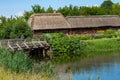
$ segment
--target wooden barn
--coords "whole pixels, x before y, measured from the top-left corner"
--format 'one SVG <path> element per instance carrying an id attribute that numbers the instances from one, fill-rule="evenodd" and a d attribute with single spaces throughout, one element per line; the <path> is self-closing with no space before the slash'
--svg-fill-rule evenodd
<path id="1" fill-rule="evenodd" d="M 49 33 L 58 32 L 62 32 L 66 34 L 75 34 L 88 33 L 92 33 L 90 34 L 97 32 L 95 31 L 110 29 L 119 29 L 120 27 L 120 17 L 116 15 L 107 15 L 99 16 L 101 15 L 97 16 L 76 16 L 66 17 L 66 18 L 60 13 L 43 13 L 39 14 L 34 14 L 29 18 L 28 22 L 31 27 L 34 31 L 35 36 L 40 36 L 41 33 Z"/>
<path id="2" fill-rule="evenodd" d="M 120 29 L 120 17 L 116 15 L 101 15 L 103 16 L 97 15 L 99 16 L 76 16 L 66 17 L 67 20 L 71 26 L 71 33 L 74 33 L 76 34 L 79 33 L 77 34 L 82 33 L 95 33 L 96 31 L 110 29 Z"/>
<path id="3" fill-rule="evenodd" d="M 72 28 L 70 26 L 70 25 L 63 15 L 59 13 L 42 13 L 40 14 L 34 14 L 29 18 L 28 23 L 29 23 L 31 27 L 34 31 L 35 36 L 38 36 L 42 33 L 46 33 L 61 32 L 68 33 L 68 29 Z"/>

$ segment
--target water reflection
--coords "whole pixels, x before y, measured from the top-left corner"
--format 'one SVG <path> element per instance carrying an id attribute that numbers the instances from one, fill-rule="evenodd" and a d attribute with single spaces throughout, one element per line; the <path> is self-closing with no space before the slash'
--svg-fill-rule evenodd
<path id="1" fill-rule="evenodd" d="M 55 70 L 56 72 L 57 74 L 57 72 L 60 73 L 60 77 L 63 78 L 64 76 L 64 78 L 68 77 L 72 79 L 63 79 L 66 80 L 119 80 L 120 78 L 120 54 L 109 54 L 111 55 L 106 55 L 102 56 L 104 55 L 100 56 L 101 55 L 94 57 L 85 59 L 77 62 L 71 63 L 60 65 L 57 66 Z M 62 78 L 61 80 L 63 80 Z"/>

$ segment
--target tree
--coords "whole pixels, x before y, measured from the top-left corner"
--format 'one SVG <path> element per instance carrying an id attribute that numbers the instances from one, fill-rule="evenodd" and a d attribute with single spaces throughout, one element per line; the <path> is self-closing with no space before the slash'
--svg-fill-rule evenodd
<path id="1" fill-rule="evenodd" d="M 101 4 L 101 8 L 105 9 L 106 13 L 109 14 L 111 13 L 111 11 L 113 3 L 111 0 L 106 0 Z"/>
<path id="2" fill-rule="evenodd" d="M 81 7 L 80 8 L 80 15 L 87 15 L 85 16 L 90 15 L 90 13 L 91 9 L 89 7 L 83 6 Z"/>
<path id="3" fill-rule="evenodd" d="M 53 13 L 54 10 L 53 9 L 50 5 L 49 8 L 45 11 L 48 13 Z"/>
<path id="4" fill-rule="evenodd" d="M 30 11 L 25 11 L 24 13 L 24 17 L 27 21 L 31 15 L 35 13 L 45 13 L 45 9 L 41 7 L 41 6 L 37 4 L 37 5 L 32 6 L 32 10 Z"/>
<path id="5" fill-rule="evenodd" d="M 118 3 L 114 4 L 113 3 L 112 10 L 112 14 L 117 15 L 119 15 L 120 17 L 120 4 Z"/>
<path id="6" fill-rule="evenodd" d="M 32 7 L 32 12 L 35 13 L 44 13 L 45 12 L 44 8 L 43 8 L 39 5 L 38 4 L 33 6 Z"/>
<path id="7" fill-rule="evenodd" d="M 30 27 L 27 23 L 27 22 L 22 19 L 19 19 L 19 17 L 13 25 L 12 32 L 10 34 L 10 38 L 23 38 L 32 37 L 33 32 L 32 31 Z"/>
<path id="8" fill-rule="evenodd" d="M 57 9 L 57 12 L 59 12 L 63 14 L 65 16 L 73 16 L 77 15 L 75 16 L 79 15 L 79 8 L 76 6 L 69 5 L 71 6 L 66 6 L 62 8 L 60 7 L 61 8 Z"/>
<path id="9" fill-rule="evenodd" d="M 70 16 L 69 7 L 66 6 L 62 8 L 61 7 L 56 11 L 61 13 L 65 16 Z"/>
<path id="10" fill-rule="evenodd" d="M 101 8 L 96 6 L 93 6 L 91 7 L 89 13 L 90 11 L 90 15 L 105 15 L 107 13 L 104 11 L 105 10 Z"/>
<path id="11" fill-rule="evenodd" d="M 0 38 L 3 39 L 17 38 L 23 38 L 32 37 L 33 33 L 31 29 L 25 20 L 21 17 L 19 17 L 11 18 L 13 17 L 6 19 L 6 22 L 4 22 L 1 29 L 0 30 Z"/>
<path id="12" fill-rule="evenodd" d="M 2 24 L 6 22 L 6 17 L 2 16 L 0 18 L 0 24 Z"/>
<path id="13" fill-rule="evenodd" d="M 33 13 L 32 11 L 25 11 L 23 15 L 24 15 L 25 20 L 27 21 L 29 18 Z"/>
<path id="14" fill-rule="evenodd" d="M 75 6 L 73 8 L 73 15 L 71 16 L 79 16 L 80 12 L 79 14 L 79 7 Z"/>

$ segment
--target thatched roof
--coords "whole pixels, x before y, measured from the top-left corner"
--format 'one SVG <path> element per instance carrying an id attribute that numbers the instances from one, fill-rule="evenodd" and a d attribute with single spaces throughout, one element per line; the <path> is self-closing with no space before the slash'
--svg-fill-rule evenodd
<path id="1" fill-rule="evenodd" d="M 66 29 L 70 28 L 70 25 L 67 21 L 63 16 L 62 14 L 58 13 L 42 13 L 40 14 L 34 14 L 29 18 L 28 23 L 29 23 L 33 30 L 42 30 L 57 29 Z"/>
<path id="2" fill-rule="evenodd" d="M 108 15 L 110 16 L 106 15 L 107 16 L 103 15 L 105 16 L 76 16 L 66 17 L 66 18 L 70 24 L 72 28 L 81 28 L 94 27 L 101 27 L 104 26 L 102 27 L 109 26 L 120 26 L 120 17 L 115 15 Z"/>

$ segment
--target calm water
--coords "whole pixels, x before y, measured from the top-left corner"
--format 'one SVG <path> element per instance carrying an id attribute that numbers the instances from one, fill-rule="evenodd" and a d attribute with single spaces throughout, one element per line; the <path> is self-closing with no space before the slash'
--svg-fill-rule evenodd
<path id="1" fill-rule="evenodd" d="M 120 80 L 120 54 L 109 54 L 111 55 L 106 55 L 98 56 L 90 58 L 84 59 L 84 60 L 72 63 L 60 65 L 57 66 L 55 71 L 59 73 L 60 75 L 58 76 L 62 79 L 61 80 L 63 79 L 66 80 L 70 78 L 70 80 Z"/>

